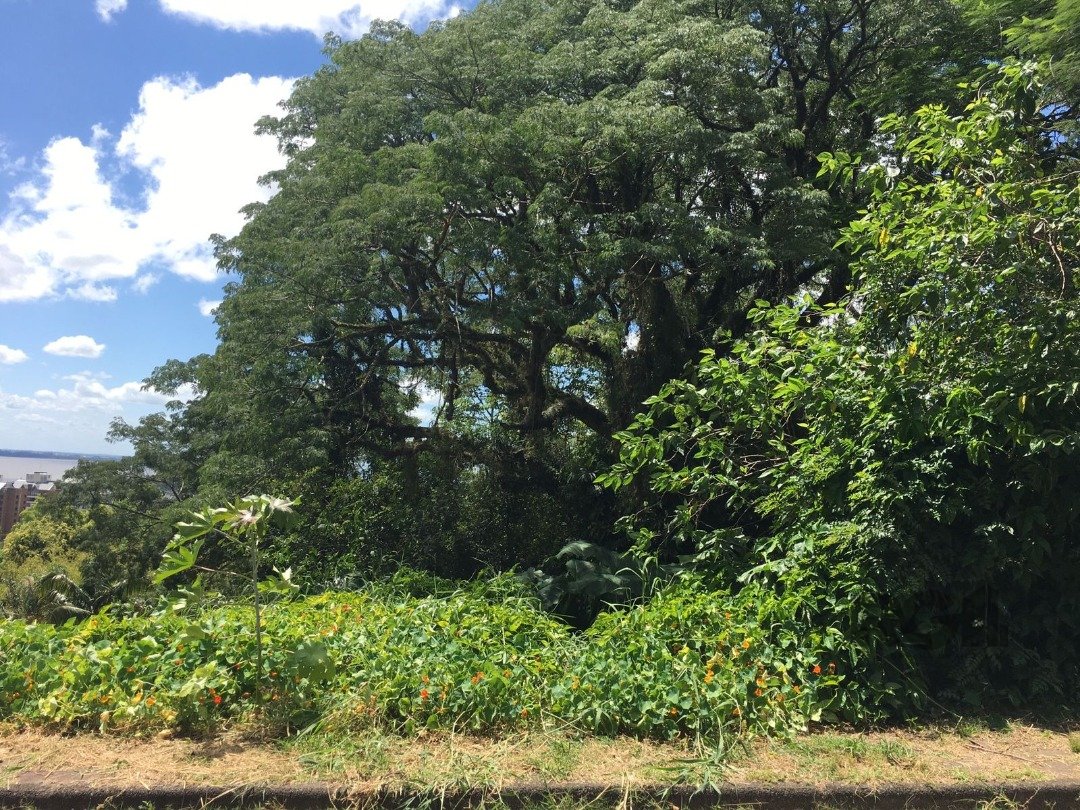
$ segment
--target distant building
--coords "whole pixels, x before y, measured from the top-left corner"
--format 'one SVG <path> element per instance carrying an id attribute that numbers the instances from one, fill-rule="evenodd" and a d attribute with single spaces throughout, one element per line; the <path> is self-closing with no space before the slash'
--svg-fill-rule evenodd
<path id="1" fill-rule="evenodd" d="M 19 482 L 13 483 L 0 483 L 0 538 L 4 537 L 9 532 L 21 513 L 28 506 L 29 485 L 18 486 Z"/>
<path id="2" fill-rule="evenodd" d="M 49 480 L 38 483 L 32 483 L 27 500 L 27 508 L 31 505 L 40 497 L 46 497 L 56 493 L 56 482 Z"/>
<path id="3" fill-rule="evenodd" d="M 19 479 L 14 482 L 0 482 L 0 538 L 4 537 L 12 529 L 20 514 L 40 497 L 50 496 L 56 492 L 56 484 L 48 473 L 34 472 L 27 475 L 25 479 Z"/>

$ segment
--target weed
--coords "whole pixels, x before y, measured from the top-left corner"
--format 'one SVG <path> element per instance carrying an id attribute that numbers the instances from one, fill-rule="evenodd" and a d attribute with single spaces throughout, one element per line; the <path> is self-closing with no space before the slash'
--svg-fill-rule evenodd
<path id="1" fill-rule="evenodd" d="M 1004 795 L 999 795 L 988 801 L 976 804 L 977 810 L 1020 810 L 1023 806 Z"/>
<path id="2" fill-rule="evenodd" d="M 550 737 L 541 754 L 533 758 L 530 762 L 539 772 L 544 779 L 555 781 L 564 780 L 568 778 L 579 764 L 583 745 L 580 740 L 557 736 Z"/>

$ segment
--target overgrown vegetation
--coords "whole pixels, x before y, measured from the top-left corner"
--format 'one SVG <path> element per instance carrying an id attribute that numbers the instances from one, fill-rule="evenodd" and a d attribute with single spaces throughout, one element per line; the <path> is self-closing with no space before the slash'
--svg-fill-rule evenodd
<path id="1" fill-rule="evenodd" d="M 953 700 L 979 705 L 1005 698 L 1015 704 L 1066 697 L 1080 680 L 1074 581 L 1080 573 L 1080 510 L 1071 493 L 1080 492 L 1080 325 L 1074 272 L 1080 225 L 1080 190 L 1075 162 L 1055 167 L 1054 133 L 1041 129 L 1038 88 L 1029 69 L 1014 65 L 990 80 L 961 119 L 927 107 L 908 121 L 890 119 L 883 130 L 895 140 L 896 161 L 866 170 L 874 194 L 869 211 L 846 230 L 843 240 L 857 254 L 855 296 L 827 309 L 806 301 L 756 310 L 754 331 L 719 352 L 708 351 L 691 379 L 669 383 L 622 437 L 622 461 L 602 479 L 617 488 L 642 482 L 652 496 L 626 523 L 641 553 L 680 555 L 730 588 L 745 582 L 801 599 L 807 626 L 833 626 L 851 640 L 870 680 L 881 682 L 909 672 Z M 841 182 L 850 180 L 859 161 L 842 154 L 825 161 Z"/>
<path id="2" fill-rule="evenodd" d="M 1 711 L 36 721 L 114 728 L 197 727 L 247 715 L 270 678 L 269 713 L 279 726 L 500 729 L 555 721 L 593 732 L 722 739 L 734 733 L 780 733 L 818 722 L 912 716 L 928 706 L 1072 704 L 1080 681 L 1080 536 L 1080 181 L 1069 0 L 1039 3 L 1038 16 L 1019 18 L 1011 1 L 908 3 L 880 0 L 708 3 L 499 0 L 422 34 L 384 23 L 358 42 L 328 41 L 328 67 L 298 85 L 281 118 L 262 122 L 291 160 L 270 178 L 280 190 L 217 255 L 235 278 L 218 313 L 221 343 L 214 355 L 163 365 L 150 380 L 162 391 L 193 384 L 195 399 L 112 433 L 136 448 L 127 461 L 83 465 L 7 539 L 0 564 L 5 611 L 52 622 L 112 602 L 124 605 L 60 626 L 13 621 L 0 626 Z M 249 576 L 191 580 L 193 529 L 169 545 L 177 520 L 247 531 L 209 508 L 258 490 L 301 497 L 303 520 L 253 543 L 209 546 L 199 564 Z M 285 586 L 253 628 L 243 599 L 274 567 L 295 569 L 309 595 L 293 602 Z M 165 550 L 185 577 L 181 597 L 161 606 L 149 580 Z M 450 585 L 445 579 L 517 568 L 525 575 Z M 404 563 L 425 573 L 377 584 Z"/>
<path id="3" fill-rule="evenodd" d="M 786 732 L 818 720 L 850 716 L 861 686 L 847 675 L 834 633 L 803 636 L 789 601 L 757 606 L 687 585 L 672 586 L 642 608 L 605 612 L 587 632 L 578 635 L 544 612 L 515 579 L 504 577 L 438 595 L 414 595 L 414 591 L 449 585 L 402 573 L 390 582 L 347 593 L 334 592 L 268 606 L 264 612 L 264 669 L 269 685 L 265 710 L 272 726 L 297 730 L 319 720 L 357 732 L 370 725 L 410 732 L 425 728 L 494 732 L 521 726 L 554 725 L 607 734 L 620 732 L 664 738 L 683 733 L 714 739 L 746 732 Z M 247 719 L 256 707 L 257 681 L 254 631 L 248 609 L 232 605 L 180 610 L 170 603 L 153 615 L 123 615 L 114 610 L 62 626 L 11 621 L 0 626 L 0 705 L 4 717 L 59 725 L 121 730 L 173 727 L 202 730 L 228 719 Z M 327 650 L 327 665 L 311 667 L 312 641 Z"/>

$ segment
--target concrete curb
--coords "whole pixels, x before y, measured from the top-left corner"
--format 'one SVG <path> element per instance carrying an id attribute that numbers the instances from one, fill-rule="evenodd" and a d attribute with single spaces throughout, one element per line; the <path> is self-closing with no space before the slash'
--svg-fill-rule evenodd
<path id="1" fill-rule="evenodd" d="M 249 807 L 267 804 L 287 810 L 327 810 L 331 808 L 464 808 L 493 804 L 495 800 L 512 809 L 561 800 L 583 805 L 632 807 L 703 808 L 748 806 L 773 810 L 801 810 L 818 807 L 839 808 L 973 808 L 980 804 L 1005 800 L 1023 808 L 1080 808 L 1080 782 L 1027 782 L 996 785 L 940 785 L 894 784 L 872 788 L 834 784 L 818 786 L 786 785 L 733 785 L 701 790 L 690 786 L 638 786 L 627 792 L 626 788 L 593 784 L 522 784 L 496 789 L 451 789 L 434 791 L 356 791 L 340 785 L 321 783 L 276 786 L 270 785 L 236 787 L 180 786 L 96 788 L 73 785 L 34 785 L 0 789 L 0 808 L 47 810 L 80 810 L 92 808 L 135 808 L 150 805 L 154 808 Z"/>

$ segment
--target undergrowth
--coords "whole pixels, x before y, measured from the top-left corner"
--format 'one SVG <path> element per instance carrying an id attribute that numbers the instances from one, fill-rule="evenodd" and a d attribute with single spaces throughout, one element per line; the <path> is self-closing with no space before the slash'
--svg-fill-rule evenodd
<path id="1" fill-rule="evenodd" d="M 445 595 L 419 595 L 392 584 L 279 602 L 264 609 L 263 724 L 278 734 L 308 728 L 354 732 L 374 727 L 413 734 L 423 728 L 495 732 L 539 726 L 569 728 L 585 732 L 670 738 L 681 734 L 710 739 L 757 733 L 780 734 L 804 728 L 813 721 L 836 719 L 838 707 L 868 705 L 850 698 L 858 689 L 841 654 L 844 640 L 827 633 L 801 633 L 793 612 L 782 600 L 756 601 L 686 583 L 673 585 L 640 606 L 603 612 L 589 630 L 577 634 L 548 614 L 509 577 L 470 584 Z M 188 616 L 166 609 L 155 615 L 124 615 L 117 607 L 62 626 L 14 621 L 0 623 L 0 717 L 22 722 L 127 731 L 173 728 L 195 731 L 252 719 L 256 710 L 254 636 L 250 606 L 229 604 L 191 609 Z"/>

